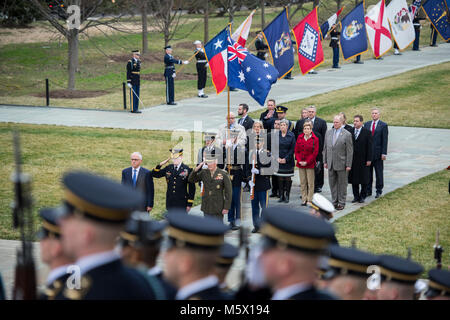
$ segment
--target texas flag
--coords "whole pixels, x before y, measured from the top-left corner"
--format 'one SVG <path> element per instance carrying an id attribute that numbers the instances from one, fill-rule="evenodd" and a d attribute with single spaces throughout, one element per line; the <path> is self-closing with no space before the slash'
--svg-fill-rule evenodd
<path id="1" fill-rule="evenodd" d="M 299 63 L 302 74 L 305 74 L 322 63 L 324 59 L 323 51 L 320 36 L 320 29 L 318 24 L 317 7 L 315 7 L 308 15 L 293 28 L 294 35 L 296 39 L 298 56 Z"/>
<path id="2" fill-rule="evenodd" d="M 368 11 L 365 17 L 365 21 L 367 33 L 372 49 L 376 58 L 380 57 L 391 49 L 392 45 L 391 35 L 388 21 L 386 11 L 385 1 L 383 0 L 379 2 Z"/>
<path id="3" fill-rule="evenodd" d="M 252 19 L 255 12 L 255 10 L 252 11 L 252 12 L 240 26 L 235 31 L 232 35 L 231 38 L 233 40 L 243 47 L 245 47 L 246 41 L 248 38 L 248 36 L 252 22 Z"/>
<path id="4" fill-rule="evenodd" d="M 322 39 L 325 38 L 328 33 L 333 25 L 337 23 L 337 21 L 338 17 L 344 8 L 343 6 L 340 10 L 339 10 L 329 18 L 328 19 L 328 20 L 323 23 L 320 28 L 321 28 Z"/>
<path id="5" fill-rule="evenodd" d="M 227 73 L 228 75 L 227 67 L 228 51 L 227 53 L 229 30 L 227 26 L 218 34 L 204 46 L 206 58 L 209 64 L 209 66 L 212 76 L 212 81 L 218 95 L 220 93 L 227 87 Z"/>

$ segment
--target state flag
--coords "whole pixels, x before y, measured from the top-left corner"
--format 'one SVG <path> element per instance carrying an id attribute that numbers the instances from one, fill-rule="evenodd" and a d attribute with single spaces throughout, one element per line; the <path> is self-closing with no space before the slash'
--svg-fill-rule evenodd
<path id="1" fill-rule="evenodd" d="M 450 14 L 447 2 L 444 0 L 427 0 L 422 6 L 428 18 L 438 32 L 445 41 L 448 41 L 450 38 Z"/>
<path id="2" fill-rule="evenodd" d="M 414 28 L 411 17 L 406 0 L 393 0 L 387 7 L 387 15 L 391 28 L 393 38 L 396 43 L 399 50 L 403 50 L 413 43 L 415 39 L 415 33 Z"/>
<path id="3" fill-rule="evenodd" d="M 252 21 L 253 16 L 255 12 L 255 10 L 253 10 L 249 16 L 246 19 L 235 31 L 232 35 L 231 37 L 234 41 L 239 43 L 242 47 L 245 47 L 249 32 L 251 27 Z"/>
<path id="4" fill-rule="evenodd" d="M 341 32 L 340 43 L 343 56 L 344 60 L 348 60 L 367 51 L 368 50 L 366 29 L 364 17 L 364 2 L 362 1 L 344 17 L 341 21 Z"/>
<path id="5" fill-rule="evenodd" d="M 336 24 L 338 18 L 341 12 L 343 11 L 344 7 L 343 7 L 339 10 L 329 18 L 328 19 L 328 20 L 323 23 L 320 28 L 321 28 L 322 39 L 324 39 L 327 35 L 333 25 Z"/>
<path id="6" fill-rule="evenodd" d="M 227 27 L 220 32 L 204 46 L 206 58 L 208 62 L 212 77 L 212 82 L 216 90 L 217 94 L 221 93 L 226 87 L 228 82 L 228 73 L 227 69 L 228 65 L 227 60 L 228 47 L 229 27 Z"/>
<path id="7" fill-rule="evenodd" d="M 373 51 L 375 57 L 378 58 L 382 56 L 392 48 L 392 43 L 386 11 L 385 1 L 381 0 L 366 13 L 365 20 L 368 38 Z"/>

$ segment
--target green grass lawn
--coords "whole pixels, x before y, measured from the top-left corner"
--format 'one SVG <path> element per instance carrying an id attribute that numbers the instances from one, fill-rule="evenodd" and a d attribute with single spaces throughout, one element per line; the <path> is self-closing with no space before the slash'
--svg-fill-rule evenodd
<path id="1" fill-rule="evenodd" d="M 394 76 L 343 89 L 338 90 L 282 104 L 289 108 L 287 116 L 290 120 L 298 120 L 304 107 L 314 104 L 317 108 L 317 115 L 331 123 L 334 116 L 342 111 L 346 114 L 348 122 L 352 125 L 354 115 L 359 114 L 363 115 L 365 121 L 370 119 L 371 108 L 376 106 L 381 108 L 383 121 L 386 121 L 389 125 L 400 126 L 442 128 L 450 128 L 450 62 L 418 69 Z M 258 119 L 262 111 L 256 111 L 249 114 L 254 118 Z"/>
<path id="2" fill-rule="evenodd" d="M 444 249 L 442 257 L 442 268 L 446 270 L 450 265 L 450 226 L 449 222 L 450 202 L 449 188 L 450 170 L 444 170 L 425 177 L 386 195 L 364 207 L 341 218 L 334 223 L 337 229 L 337 237 L 341 245 L 350 246 L 352 238 L 356 239 L 357 247 L 379 254 L 383 253 L 407 257 L 407 248 L 411 247 L 412 259 L 420 263 L 428 270 L 436 266 L 433 247 L 435 243 L 436 232 L 439 228 L 440 236 L 440 243 Z"/>
<path id="3" fill-rule="evenodd" d="M 51 41 L 47 42 L 15 44 L 0 45 L 0 95 L 2 103 L 33 105 L 45 105 L 45 98 L 34 95 L 45 92 L 45 78 L 50 78 L 50 90 L 57 90 L 67 87 L 67 41 Z M 123 108 L 122 83 L 126 76 L 125 71 L 126 61 L 115 61 L 109 57 L 129 54 L 132 49 L 141 48 L 141 34 L 118 33 L 107 36 L 101 34 L 88 38 L 80 36 L 79 71 L 76 76 L 76 88 L 80 90 L 105 90 L 106 94 L 91 98 L 65 99 L 51 99 L 50 104 L 56 106 L 119 110 Z M 182 25 L 171 43 L 174 47 L 174 56 L 185 60 L 193 54 L 192 42 L 196 39 L 203 39 L 203 21 L 201 15 L 190 15 L 188 22 Z M 142 74 L 163 74 L 163 38 L 161 33 L 153 31 L 149 33 L 149 48 L 152 59 L 143 59 Z M 141 86 L 141 97 L 146 107 L 165 103 L 165 81 L 149 81 L 143 80 Z M 191 97 L 197 95 L 196 80 L 180 80 L 180 74 L 175 83 L 175 100 Z M 211 38 L 228 24 L 228 16 L 218 18 L 211 14 L 209 24 L 209 34 Z M 332 0 L 322 2 L 319 11 L 319 22 L 326 20 L 337 8 Z M 329 68 L 332 62 L 332 50 L 328 47 L 329 39 L 323 42 L 325 61 L 318 69 Z M 257 10 L 253 20 L 249 42 L 254 36 L 254 32 L 261 27 L 260 10 Z M 428 45 L 430 32 L 428 21 L 421 31 L 421 46 Z M 283 9 L 280 8 L 266 8 L 266 25 Z M 240 11 L 235 14 L 234 29 L 248 16 L 249 11 Z M 299 12 L 293 19 L 293 26 L 308 13 L 312 4 L 307 3 L 303 12 Z M 182 72 L 196 76 L 195 63 L 191 63 Z M 354 1 L 346 0 L 341 3 L 346 6 L 343 16 L 353 8 Z M 211 94 L 215 91 L 208 78 L 206 92 Z M 296 57 L 292 75 L 300 74 Z M 363 60 L 371 58 L 372 54 L 370 50 L 363 55 Z M 140 26 L 139 18 L 126 19 Z M 376 0 L 367 0 L 366 7 L 377 2 Z M 254 51 L 254 45 L 249 48 Z M 42 24 L 36 22 L 35 26 Z"/>

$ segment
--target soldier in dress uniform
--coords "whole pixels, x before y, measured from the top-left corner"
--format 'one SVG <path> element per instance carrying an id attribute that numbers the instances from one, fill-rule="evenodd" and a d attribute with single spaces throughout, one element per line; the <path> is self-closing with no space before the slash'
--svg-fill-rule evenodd
<path id="1" fill-rule="evenodd" d="M 257 55 L 256 56 L 262 60 L 265 60 L 265 57 L 267 53 L 268 47 L 264 42 L 264 38 L 262 33 L 260 30 L 257 34 L 257 39 L 255 42 L 255 47 L 257 51 Z"/>
<path id="2" fill-rule="evenodd" d="M 320 255 L 325 251 L 334 233 L 333 227 L 323 221 L 301 211 L 283 207 L 270 207 L 263 210 L 263 222 L 261 228 L 262 237 L 259 242 L 263 250 L 261 260 L 266 281 L 273 291 L 272 300 L 328 300 L 335 298 L 331 295 L 315 288 L 316 272 Z"/>
<path id="3" fill-rule="evenodd" d="M 61 232 L 64 254 L 76 262 L 73 264 L 79 268 L 73 276 L 80 281 L 75 281 L 75 286 L 66 286 L 63 291 L 63 299 L 76 300 L 112 300 L 155 299 L 155 293 L 145 277 L 138 271 L 125 266 L 122 262 L 120 256 L 115 250 L 116 241 L 132 211 L 139 207 L 144 198 L 143 194 L 112 180 L 86 172 L 75 172 L 66 173 L 63 177 L 64 193 L 64 202 L 60 216 Z"/>
<path id="4" fill-rule="evenodd" d="M 205 160 L 200 163 L 189 175 L 188 182 L 192 183 L 203 182 L 204 189 L 202 197 L 201 210 L 205 216 L 212 216 L 221 220 L 223 220 L 223 215 L 228 213 L 231 206 L 232 194 L 232 186 L 230 178 L 227 172 L 219 168 L 218 167 L 218 157 L 214 148 L 211 153 L 205 153 Z M 207 168 L 203 168 L 206 163 Z"/>
<path id="5" fill-rule="evenodd" d="M 172 48 L 169 44 L 168 46 L 164 47 L 166 53 L 164 57 L 165 69 L 164 73 L 166 85 L 166 103 L 169 105 L 177 105 L 174 101 L 174 79 L 176 76 L 174 64 L 187 64 L 190 62 L 186 60 L 184 61 L 176 59 L 172 56 Z"/>
<path id="6" fill-rule="evenodd" d="M 433 269 L 428 272 L 429 277 L 428 288 L 425 293 L 425 297 L 429 300 L 450 300 L 450 271 L 443 270 L 439 269 Z"/>
<path id="7" fill-rule="evenodd" d="M 37 236 L 40 241 L 40 248 L 41 260 L 49 266 L 50 270 L 46 282 L 46 286 L 43 292 L 39 295 L 39 299 L 44 300 L 53 300 L 56 296 L 61 295 L 62 291 L 65 287 L 66 281 L 70 274 L 67 270 L 69 266 L 74 261 L 64 254 L 62 244 L 60 226 L 58 222 L 58 208 L 43 208 L 39 213 L 42 219 L 42 226 Z"/>
<path id="8" fill-rule="evenodd" d="M 188 177 L 193 170 L 183 163 L 183 149 L 170 149 L 171 155 L 169 158 L 162 162 L 153 169 L 153 177 L 158 178 L 165 177 L 167 182 L 166 203 L 166 209 L 168 210 L 172 208 L 179 208 L 189 212 L 193 204 L 195 193 L 195 183 L 188 183 Z M 162 169 L 161 168 L 172 158 L 172 163 Z"/>
<path id="9" fill-rule="evenodd" d="M 219 287 L 223 292 L 231 297 L 234 295 L 232 290 L 228 287 L 225 280 L 227 275 L 230 270 L 235 258 L 239 255 L 239 248 L 226 242 L 221 246 L 219 258 L 218 256 L 215 267 L 215 273 L 219 280 Z"/>
<path id="10" fill-rule="evenodd" d="M 133 50 L 133 59 L 128 60 L 127 67 L 127 85 L 130 89 L 130 102 L 131 106 L 130 108 L 132 113 L 141 113 L 141 111 L 138 111 L 139 104 L 140 98 L 139 100 L 140 90 L 140 71 L 141 67 L 140 54 L 139 50 Z"/>
<path id="11" fill-rule="evenodd" d="M 224 242 L 224 235 L 228 228 L 219 220 L 208 216 L 204 217 L 182 214 L 176 210 L 168 213 L 167 218 L 169 224 L 168 231 L 167 247 L 164 256 L 165 273 L 168 279 L 178 290 L 176 296 L 176 300 L 224 300 L 228 298 L 220 289 L 219 284 L 219 280 L 214 273 L 214 268 L 219 255 L 220 248 Z"/>
<path id="12" fill-rule="evenodd" d="M 329 46 L 332 47 L 333 51 L 333 64 L 332 68 L 340 68 L 339 65 L 339 37 L 340 33 L 338 30 L 338 24 L 336 24 L 332 26 L 332 27 L 329 35 L 331 40 Z"/>
<path id="13" fill-rule="evenodd" d="M 277 106 L 275 109 L 276 115 L 277 113 L 277 118 L 273 118 L 271 122 L 270 123 L 270 128 L 273 129 L 274 127 L 274 123 L 276 119 L 279 119 L 280 121 L 284 119 L 289 123 L 288 127 L 288 131 L 294 132 L 294 130 L 295 124 L 290 120 L 286 118 L 288 108 L 283 106 Z"/>
<path id="14" fill-rule="evenodd" d="M 377 300 L 414 300 L 415 284 L 424 270 L 422 266 L 414 261 L 391 255 L 380 255 L 380 261 L 381 283 L 380 288 L 377 292 Z"/>
<path id="15" fill-rule="evenodd" d="M 207 61 L 206 56 L 202 47 L 202 42 L 198 40 L 197 40 L 193 43 L 196 47 L 195 52 L 193 52 L 197 54 L 195 56 L 197 61 L 196 63 L 196 67 L 198 75 L 198 80 L 197 84 L 198 90 L 198 97 L 203 98 L 207 98 L 208 96 L 204 94 L 204 89 L 206 84 L 207 76 L 207 71 L 208 65 Z"/>
<path id="16" fill-rule="evenodd" d="M 338 297 L 343 300 L 362 300 L 365 296 L 366 291 L 368 290 L 367 285 L 368 275 L 367 271 L 370 266 L 379 264 L 379 257 L 370 253 L 356 249 L 356 248 L 341 247 L 336 245 L 331 245 L 328 250 L 330 255 L 328 261 L 328 269 L 322 277 L 325 280 L 329 282 L 327 290 Z"/>
<path id="17" fill-rule="evenodd" d="M 146 214 L 142 212 L 134 212 L 126 223 L 125 230 L 120 232 L 119 247 L 121 252 L 122 260 L 128 265 L 139 270 L 146 278 L 152 287 L 155 293 L 156 299 L 161 300 L 173 300 L 177 291 L 165 278 L 161 269 L 157 264 L 157 259 L 160 253 L 161 245 L 163 238 L 163 232 L 166 227 L 167 223 L 153 220 Z"/>

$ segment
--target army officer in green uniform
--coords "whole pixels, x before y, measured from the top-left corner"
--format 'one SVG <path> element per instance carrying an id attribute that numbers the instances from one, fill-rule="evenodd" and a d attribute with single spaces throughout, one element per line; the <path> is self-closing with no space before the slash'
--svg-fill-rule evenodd
<path id="1" fill-rule="evenodd" d="M 219 157 L 215 155 L 214 149 L 211 153 L 206 153 L 204 157 L 205 161 L 199 164 L 192 172 L 189 177 L 188 182 L 194 183 L 202 181 L 204 186 L 204 193 L 202 197 L 201 211 L 206 215 L 212 216 L 222 220 L 224 214 L 227 214 L 231 206 L 232 194 L 232 186 L 230 178 L 227 172 L 217 167 Z"/>

